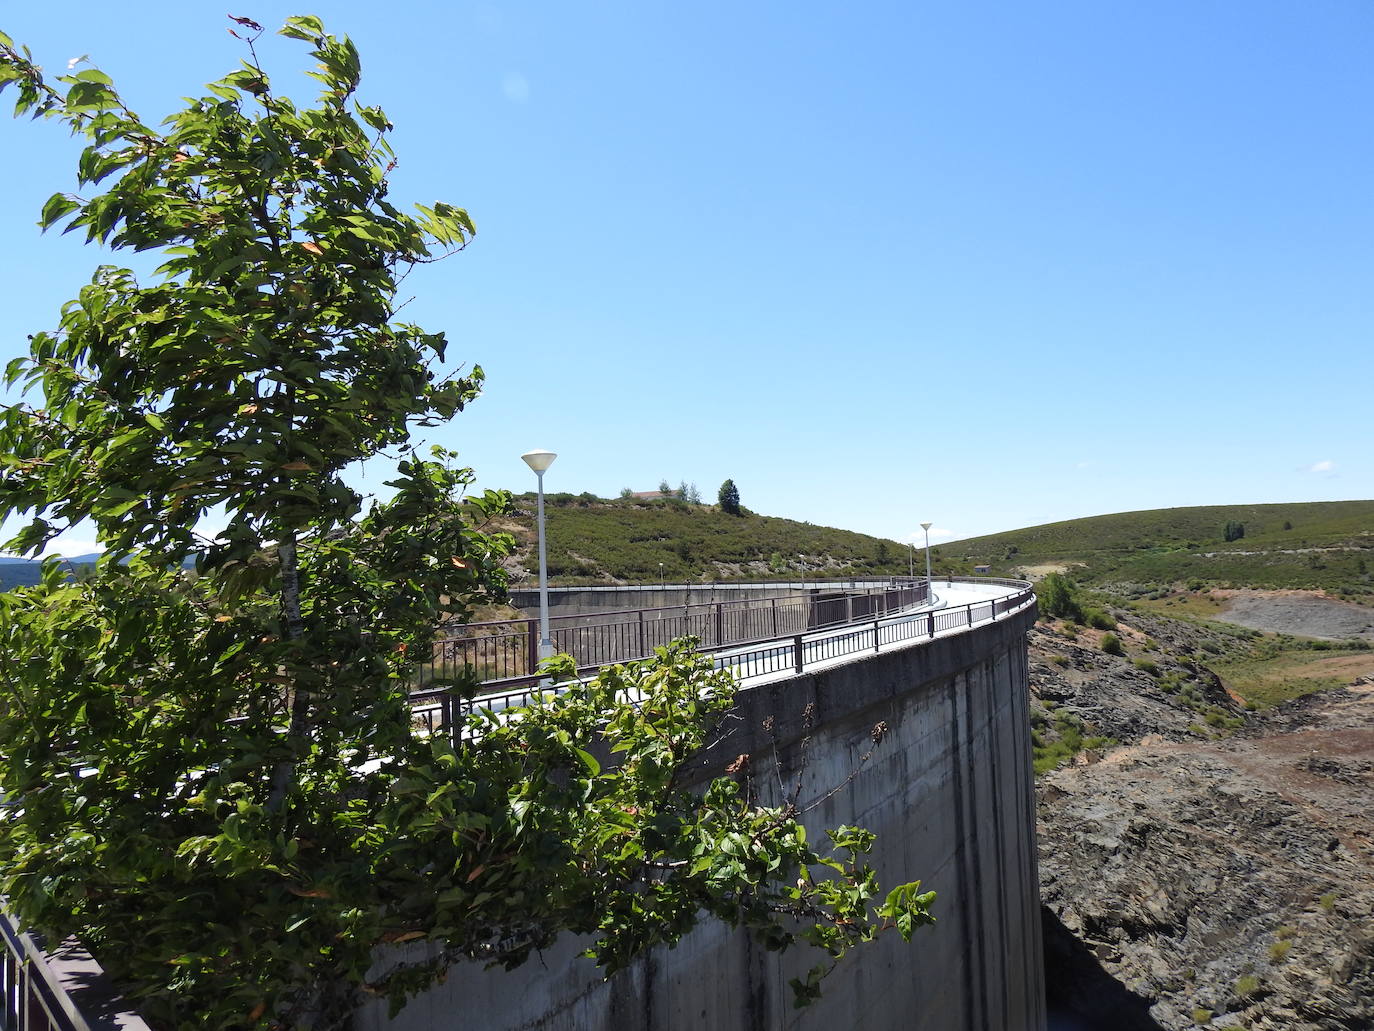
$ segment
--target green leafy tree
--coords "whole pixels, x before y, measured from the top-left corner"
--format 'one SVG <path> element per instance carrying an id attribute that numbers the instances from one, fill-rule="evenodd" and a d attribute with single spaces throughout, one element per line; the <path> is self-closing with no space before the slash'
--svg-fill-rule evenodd
<path id="1" fill-rule="evenodd" d="M 1225 525 L 1223 534 L 1225 542 L 1232 542 L 1243 538 L 1245 534 L 1245 527 L 1243 523 L 1238 521 L 1228 521 Z"/>
<path id="2" fill-rule="evenodd" d="M 105 74 L 86 68 L 48 82 L 27 52 L 0 33 L 0 88 L 16 91 L 17 112 L 61 121 L 84 140 L 78 194 L 57 194 L 45 204 L 40 225 L 80 231 L 114 250 L 159 251 L 164 261 L 148 283 L 127 269 L 104 265 L 5 378 L 40 397 L 5 407 L 0 422 L 0 516 L 28 518 L 6 548 L 36 555 L 64 527 L 88 520 L 108 550 L 91 576 L 73 583 L 50 561 L 39 584 L 0 594 L 0 789 L 9 806 L 0 827 L 0 892 L 25 924 L 58 937 L 78 933 L 160 1028 L 340 1027 L 367 993 L 400 1002 L 462 960 L 515 965 L 565 930 L 596 936 L 590 952 L 611 971 L 654 943 L 675 941 L 705 912 L 749 929 L 769 948 L 806 941 L 830 956 L 795 986 L 805 1002 L 833 958 L 890 926 L 906 936 L 929 919 L 930 894 L 902 884 L 877 904 L 866 831 L 840 827 L 821 853 L 808 844 L 794 808 L 753 805 L 729 777 L 687 792 L 677 775 L 731 702 L 732 682 L 682 644 L 581 685 L 564 659 L 548 668 L 568 689 L 495 719 L 476 710 L 462 736 L 420 732 L 407 688 L 442 624 L 502 595 L 510 538 L 484 527 L 511 504 L 504 491 L 465 496 L 473 476 L 440 450 L 429 460 L 407 448 L 411 428 L 445 421 L 477 396 L 482 371 L 442 378 L 445 338 L 397 319 L 396 283 L 412 267 L 464 248 L 475 230 L 463 210 L 440 203 L 407 214 L 388 200 L 390 122 L 381 110 L 356 103 L 359 53 L 309 16 L 289 19 L 282 34 L 309 43 L 323 88 L 313 108 L 278 95 L 252 48 L 261 26 L 235 18 L 250 58 L 155 130 L 128 109 Z M 385 453 L 398 456 L 392 500 L 367 506 L 343 478 L 352 463 Z M 374 965 L 386 943 L 431 941 L 425 960 Z M 211 541 L 197 532 L 210 508 L 222 510 L 227 527 Z M 477 678 L 471 672 L 431 685 L 470 698 Z M 604 746 L 617 758 L 604 768 L 591 755 Z"/>
<path id="3" fill-rule="evenodd" d="M 731 515 L 741 515 L 741 509 L 739 491 L 732 479 L 726 479 L 722 484 L 718 493 L 718 502 L 722 511 Z"/>
<path id="4" fill-rule="evenodd" d="M 1034 586 L 1040 611 L 1050 616 L 1079 620 L 1083 619 L 1083 610 L 1074 583 L 1060 573 L 1049 573 Z"/>

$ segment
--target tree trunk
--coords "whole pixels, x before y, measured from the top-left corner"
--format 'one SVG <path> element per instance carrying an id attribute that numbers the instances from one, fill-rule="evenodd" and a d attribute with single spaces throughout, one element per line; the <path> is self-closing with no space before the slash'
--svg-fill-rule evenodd
<path id="1" fill-rule="evenodd" d="M 299 579 L 295 535 L 292 531 L 277 545 L 281 571 L 281 602 L 288 640 L 298 640 L 304 636 L 304 624 L 301 616 Z M 291 718 L 287 734 L 288 744 L 293 747 L 306 736 L 312 698 L 310 689 L 297 680 L 292 686 Z M 273 770 L 267 809 L 274 814 L 280 810 L 291 782 L 296 764 L 293 758 L 278 761 Z"/>

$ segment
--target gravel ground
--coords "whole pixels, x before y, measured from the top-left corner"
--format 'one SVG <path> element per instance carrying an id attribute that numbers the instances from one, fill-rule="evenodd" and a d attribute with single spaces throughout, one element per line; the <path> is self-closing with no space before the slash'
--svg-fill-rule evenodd
<path id="1" fill-rule="evenodd" d="M 1218 618 L 1228 622 L 1263 631 L 1337 640 L 1361 637 L 1374 640 L 1374 610 L 1357 605 L 1309 593 L 1249 592 L 1232 596 Z"/>

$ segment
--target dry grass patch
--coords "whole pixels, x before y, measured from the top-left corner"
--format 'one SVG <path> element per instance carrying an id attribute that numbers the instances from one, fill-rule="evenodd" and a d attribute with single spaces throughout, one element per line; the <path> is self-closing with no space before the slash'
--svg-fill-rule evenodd
<path id="1" fill-rule="evenodd" d="M 1212 668 L 1224 681 L 1228 689 L 1239 693 L 1246 701 L 1261 707 L 1267 707 L 1311 693 L 1348 685 L 1358 677 L 1374 675 L 1374 651 L 1330 651 L 1316 652 L 1304 650 L 1281 653 L 1271 658 L 1252 658 L 1212 664 Z"/>

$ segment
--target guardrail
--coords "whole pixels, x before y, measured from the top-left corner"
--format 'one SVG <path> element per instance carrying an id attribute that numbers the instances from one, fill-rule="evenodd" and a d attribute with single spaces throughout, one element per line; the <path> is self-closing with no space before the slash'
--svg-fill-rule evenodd
<path id="1" fill-rule="evenodd" d="M 886 645 L 917 639 L 932 639 L 946 632 L 969 628 L 979 623 L 997 620 L 1030 604 L 1034 598 L 1033 587 L 1024 581 L 989 578 L 955 578 L 950 581 L 1005 586 L 1016 590 L 1006 596 L 944 608 L 866 617 L 848 624 L 792 633 L 774 639 L 723 648 L 700 648 L 713 654 L 717 669 L 732 669 L 740 681 L 778 673 L 801 674 L 821 662 L 865 652 L 877 653 Z M 467 716 L 473 709 L 482 708 L 497 712 L 529 704 L 547 690 L 533 682 L 523 686 L 491 692 L 466 701 L 444 690 L 417 692 L 411 695 L 415 716 L 431 733 L 447 731 L 466 738 L 472 733 Z M 579 668 L 579 674 L 588 675 L 595 670 Z"/>
<path id="2" fill-rule="evenodd" d="M 849 580 L 813 583 L 808 593 L 728 601 L 716 601 L 578 615 L 558 615 L 550 620 L 550 636 L 558 653 L 572 655 L 580 670 L 591 672 L 603 665 L 650 657 L 655 649 L 683 636 L 695 636 L 705 651 L 772 640 L 782 636 L 856 623 L 924 604 L 931 595 L 926 579 L 901 577 L 879 581 Z M 432 681 L 452 678 L 471 668 L 485 684 L 500 688 L 538 680 L 539 619 L 528 617 L 514 620 L 465 624 L 454 634 L 436 642 L 430 659 L 417 667 L 417 689 Z M 793 584 L 780 583 L 774 586 L 782 590 L 796 590 Z"/>
<path id="3" fill-rule="evenodd" d="M 45 950 L 39 940 L 21 930 L 7 911 L 0 909 L 0 933 L 4 947 L 0 963 L 0 1030 L 11 1031 L 149 1031 L 147 1024 L 117 996 L 94 959 L 74 942 L 65 943 L 55 954 Z"/>

